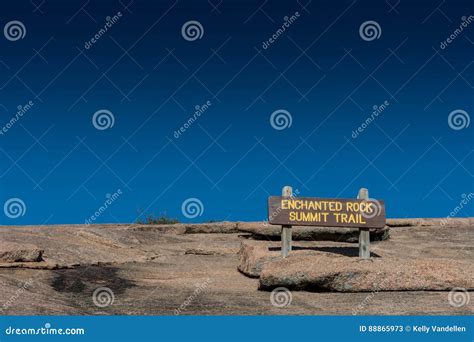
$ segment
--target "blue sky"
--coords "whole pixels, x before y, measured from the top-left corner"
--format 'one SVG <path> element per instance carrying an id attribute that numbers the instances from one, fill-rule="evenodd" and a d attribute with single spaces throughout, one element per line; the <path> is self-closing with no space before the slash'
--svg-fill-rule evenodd
<path id="1" fill-rule="evenodd" d="M 474 189 L 473 114 L 473 7 L 470 1 L 435 2 L 429 1 L 295 1 L 133 1 L 49 1 L 41 3 L 22 1 L 1 3 L 0 70 L 0 193 L 5 215 L 1 215 L 2 225 L 82 223 L 94 215 L 94 222 L 134 222 L 144 214 L 167 215 L 188 223 L 212 220 L 265 220 L 267 196 L 280 194 L 283 185 L 290 185 L 304 197 L 355 197 L 360 187 L 367 187 L 371 197 L 385 199 L 388 217 L 446 217 Z M 473 205 L 467 202 L 456 216 L 474 216 Z M 182 204 L 194 202 L 195 213 Z M 177 139 L 174 133 L 186 125 Z"/>

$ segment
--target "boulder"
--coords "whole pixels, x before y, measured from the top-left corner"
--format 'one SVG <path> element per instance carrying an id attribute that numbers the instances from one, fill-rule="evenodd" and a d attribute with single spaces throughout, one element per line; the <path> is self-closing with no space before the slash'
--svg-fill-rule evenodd
<path id="1" fill-rule="evenodd" d="M 239 233 L 239 230 L 237 229 L 238 223 L 234 222 L 229 222 L 226 221 L 222 222 L 216 222 L 193 224 L 175 223 L 177 224 L 160 224 L 138 225 L 134 225 L 131 230 L 138 231 L 157 232 L 161 233 L 182 235 L 183 234 L 215 234 L 222 233 L 224 234 Z"/>
<path id="2" fill-rule="evenodd" d="M 238 270 L 246 275 L 250 277 L 259 277 L 261 271 L 265 263 L 278 258 L 280 252 L 269 252 L 269 247 L 265 244 L 259 243 L 256 241 L 243 241 L 238 254 L 239 260 Z"/>
<path id="3" fill-rule="evenodd" d="M 468 290 L 474 290 L 474 263 L 444 259 L 423 258 L 415 259 L 389 258 L 374 258 L 367 260 L 339 255 L 322 254 L 324 255 L 290 255 L 288 258 L 270 261 L 265 263 L 260 274 L 259 289 L 268 290 L 278 287 L 285 287 L 289 289 L 322 292 L 358 292 L 401 291 L 448 291 L 454 288 L 462 288 Z"/>
<path id="4" fill-rule="evenodd" d="M 412 227 L 416 226 L 431 227 L 435 226 L 442 227 L 459 227 L 474 226 L 474 218 L 460 218 L 450 217 L 448 218 L 415 218 L 393 219 L 387 219 L 386 224 L 389 227 Z"/>
<path id="5" fill-rule="evenodd" d="M 37 262 L 42 260 L 43 250 L 33 245 L 29 244 L 21 244 L 12 242 L 0 241 L 0 263 L 26 262 Z"/>
<path id="6" fill-rule="evenodd" d="M 231 222 L 225 221 L 223 222 L 215 222 L 196 224 L 183 224 L 185 227 L 185 234 L 224 234 L 239 233 L 238 226 L 238 222 Z"/>
<path id="7" fill-rule="evenodd" d="M 239 261 L 238 270 L 249 277 L 259 277 L 262 270 L 265 265 L 270 262 L 281 259 L 281 242 L 248 240 L 243 240 L 238 253 Z M 358 249 L 359 248 L 347 243 L 325 242 L 324 244 L 308 241 L 300 241 L 294 244 L 290 255 L 321 255 L 325 253 L 331 253 L 355 256 L 358 254 Z"/>

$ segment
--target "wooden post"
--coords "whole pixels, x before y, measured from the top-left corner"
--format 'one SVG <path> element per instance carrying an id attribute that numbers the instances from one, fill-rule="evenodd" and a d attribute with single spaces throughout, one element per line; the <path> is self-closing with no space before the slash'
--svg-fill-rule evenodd
<path id="1" fill-rule="evenodd" d="M 363 259 L 370 259 L 370 232 L 369 228 L 360 228 L 359 231 L 359 257 Z M 358 199 L 368 200 L 369 196 L 368 189 L 362 187 L 359 191 L 358 195 Z"/>
<path id="2" fill-rule="evenodd" d="M 281 250 L 282 256 L 283 258 L 287 257 L 292 248 L 291 243 L 292 245 L 292 234 L 291 225 L 282 225 L 281 237 L 282 245 Z M 293 193 L 292 188 L 291 186 L 285 186 L 282 190 L 282 196 L 285 197 L 292 197 Z"/>

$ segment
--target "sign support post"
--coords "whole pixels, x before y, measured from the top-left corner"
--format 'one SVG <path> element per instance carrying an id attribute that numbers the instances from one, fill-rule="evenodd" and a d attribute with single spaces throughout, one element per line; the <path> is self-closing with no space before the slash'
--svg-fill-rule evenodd
<path id="1" fill-rule="evenodd" d="M 283 258 L 287 257 L 292 248 L 292 229 L 291 231 L 292 226 L 290 225 L 282 225 L 281 237 L 282 245 L 281 250 L 282 256 Z M 292 186 L 285 186 L 282 190 L 282 196 L 285 197 L 289 198 L 293 196 Z"/>
<path id="2" fill-rule="evenodd" d="M 359 231 L 359 257 L 363 259 L 370 259 L 370 229 L 368 228 L 360 228 Z M 364 200 L 369 200 L 369 196 L 368 189 L 366 188 L 362 188 L 359 190 L 358 197 L 356 198 Z"/>

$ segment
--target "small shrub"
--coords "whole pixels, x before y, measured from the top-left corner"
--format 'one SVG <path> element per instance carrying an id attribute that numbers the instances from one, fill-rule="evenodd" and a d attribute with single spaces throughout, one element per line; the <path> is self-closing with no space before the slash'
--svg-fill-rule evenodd
<path id="1" fill-rule="evenodd" d="M 137 222 L 139 224 L 153 224 L 158 225 L 171 224 L 175 224 L 179 223 L 179 220 L 175 218 L 171 218 L 165 215 L 156 216 L 152 214 L 147 214 L 144 219 L 138 219 Z"/>

